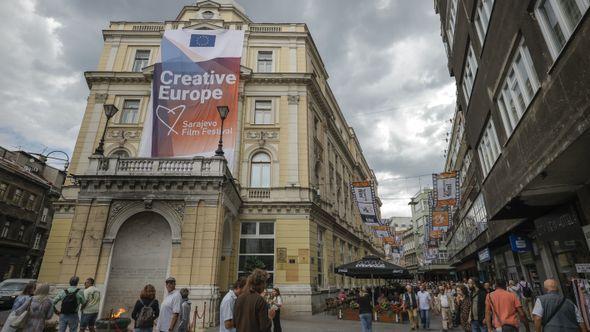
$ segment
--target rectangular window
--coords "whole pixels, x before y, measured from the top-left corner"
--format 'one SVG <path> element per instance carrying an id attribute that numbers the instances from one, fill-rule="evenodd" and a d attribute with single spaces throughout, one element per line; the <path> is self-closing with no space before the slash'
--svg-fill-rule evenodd
<path id="1" fill-rule="evenodd" d="M 274 71 L 273 70 L 273 52 L 271 51 L 258 51 L 257 60 L 257 66 L 258 72 L 266 73 Z"/>
<path id="2" fill-rule="evenodd" d="M 137 50 L 135 54 L 135 56 L 132 71 L 135 72 L 140 72 L 144 69 L 143 68 L 147 66 L 149 61 L 150 51 L 148 50 Z"/>
<path id="3" fill-rule="evenodd" d="M 447 38 L 449 42 L 449 46 L 451 50 L 452 50 L 454 38 L 454 32 L 456 20 L 457 8 L 457 0 L 450 0 L 449 2 L 448 0 L 448 5 L 447 9 L 448 9 L 447 15 L 448 19 L 447 28 Z"/>
<path id="4" fill-rule="evenodd" d="M 35 241 L 34 239 L 33 249 L 37 249 L 36 250 L 40 249 L 41 240 L 42 236 L 43 235 L 39 233 L 35 235 Z"/>
<path id="5" fill-rule="evenodd" d="M 475 77 L 477 73 L 478 66 L 473 48 L 471 43 L 469 43 L 468 51 L 464 66 L 462 85 L 463 92 L 465 99 L 467 105 L 468 105 L 475 80 Z"/>
<path id="6" fill-rule="evenodd" d="M 322 287 L 324 284 L 323 280 L 324 272 L 324 261 L 323 257 L 324 243 L 324 230 L 318 228 L 317 241 L 318 239 L 317 254 L 317 266 L 318 272 L 317 276 L 318 280 L 318 287 Z"/>
<path id="7" fill-rule="evenodd" d="M 340 258 L 341 264 L 348 263 L 345 260 L 344 256 L 345 254 L 345 242 L 341 240 L 340 245 Z"/>
<path id="8" fill-rule="evenodd" d="M 138 123 L 139 114 L 139 110 L 140 100 L 125 100 L 121 114 L 120 121 L 121 124 L 133 124 Z"/>
<path id="9" fill-rule="evenodd" d="M 571 36 L 581 18 L 590 6 L 590 0 L 543 0 L 538 2 L 535 11 L 537 17 L 543 34 L 553 59 L 556 59 L 567 41 Z"/>
<path id="10" fill-rule="evenodd" d="M 3 200 L 7 191 L 8 187 L 8 184 L 1 182 L 0 183 L 0 200 Z"/>
<path id="11" fill-rule="evenodd" d="M 494 0 L 480 0 L 478 3 L 475 18 L 475 25 L 478 37 L 481 45 L 483 46 L 487 32 L 494 3 Z"/>
<path id="12" fill-rule="evenodd" d="M 36 199 L 36 195 L 32 194 L 29 194 L 26 206 L 27 209 L 32 210 L 35 208 Z"/>
<path id="13" fill-rule="evenodd" d="M 48 208 L 43 208 L 43 209 L 40 221 L 43 223 L 47 222 L 48 210 Z"/>
<path id="14" fill-rule="evenodd" d="M 513 60 L 508 67 L 508 72 L 505 79 L 496 102 L 504 125 L 507 136 L 510 137 L 516 126 L 531 102 L 535 93 L 540 87 L 536 73 L 532 63 L 532 60 L 528 49 L 522 40 L 515 53 Z"/>
<path id="15" fill-rule="evenodd" d="M 255 100 L 254 121 L 255 124 L 272 124 L 272 102 L 269 100 Z"/>
<path id="16" fill-rule="evenodd" d="M 9 237 L 10 229 L 10 222 L 8 221 L 6 221 L 2 227 L 2 229 L 0 234 L 0 238 L 7 238 Z"/>
<path id="17" fill-rule="evenodd" d="M 484 178 L 488 175 L 495 162 L 498 158 L 501 150 L 496 131 L 491 117 L 485 127 L 484 132 L 480 140 L 478 147 L 478 152 L 482 167 L 482 170 Z"/>
<path id="18" fill-rule="evenodd" d="M 266 270 L 271 276 L 268 282 L 269 286 L 273 284 L 274 268 L 274 222 L 241 222 L 241 229 L 238 268 L 238 276 L 246 276 L 255 268 L 260 268 Z"/>
<path id="19" fill-rule="evenodd" d="M 19 205 L 21 204 L 22 196 L 23 196 L 23 192 L 21 189 L 17 188 L 16 188 L 13 195 L 12 200 L 14 204 Z"/>

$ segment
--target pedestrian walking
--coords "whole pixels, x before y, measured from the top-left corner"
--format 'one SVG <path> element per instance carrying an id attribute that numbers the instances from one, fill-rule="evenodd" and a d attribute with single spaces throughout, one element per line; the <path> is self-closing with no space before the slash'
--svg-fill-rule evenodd
<path id="1" fill-rule="evenodd" d="M 165 280 L 166 289 L 167 293 L 164 298 L 160 308 L 160 311 L 157 326 L 158 331 L 165 332 L 172 332 L 178 322 L 179 317 L 181 309 L 182 299 L 180 293 L 176 288 L 176 281 L 174 277 L 170 277 Z"/>
<path id="2" fill-rule="evenodd" d="M 411 285 L 406 285 L 406 291 L 402 298 L 402 304 L 403 310 L 407 312 L 411 330 L 419 329 L 419 324 L 417 316 L 418 311 L 418 301 L 415 293 Z"/>
<path id="3" fill-rule="evenodd" d="M 361 332 L 372 332 L 372 322 L 373 308 L 371 304 L 371 299 L 369 295 L 368 290 L 361 289 L 358 300 L 359 308 L 359 318 L 361 325 Z"/>
<path id="4" fill-rule="evenodd" d="M 182 296 L 181 308 L 178 319 L 178 322 L 174 328 L 174 332 L 186 332 L 189 330 L 190 324 L 191 303 L 188 298 L 189 292 L 188 288 L 182 288 L 180 291 L 181 298 Z"/>
<path id="5" fill-rule="evenodd" d="M 26 324 L 22 331 L 31 332 L 43 332 L 45 328 L 45 324 L 53 315 L 53 305 L 49 296 L 50 284 L 42 284 L 38 286 L 32 299 Z"/>
<path id="6" fill-rule="evenodd" d="M 523 309 L 526 314 L 528 319 L 530 320 L 532 319 L 533 299 L 534 294 L 531 286 L 528 282 L 524 280 L 524 277 L 522 277 L 517 285 L 519 287 L 522 298 L 521 298 Z"/>
<path id="7" fill-rule="evenodd" d="M 26 284 L 20 295 L 18 295 L 14 302 L 10 312 L 2 328 L 1 332 L 14 332 L 18 329 L 13 327 L 12 328 L 12 324 L 21 320 L 19 317 L 25 310 L 28 310 L 28 308 L 31 303 L 32 297 L 36 290 L 36 284 L 33 282 Z"/>
<path id="8" fill-rule="evenodd" d="M 530 328 L 520 302 L 516 294 L 506 290 L 506 282 L 502 280 L 497 280 L 495 290 L 488 295 L 486 301 L 486 323 L 489 331 L 506 332 L 515 332 L 519 331 L 520 322 L 519 317 L 524 325 L 527 332 L 530 332 Z"/>
<path id="9" fill-rule="evenodd" d="M 559 294 L 556 280 L 552 279 L 547 279 L 544 283 L 544 287 L 547 293 L 537 298 L 532 312 L 534 322 L 535 332 L 562 332 L 578 332 L 576 331 L 586 332 L 586 328 L 579 308 L 569 299 Z"/>
<path id="10" fill-rule="evenodd" d="M 468 289 L 464 284 L 458 284 L 456 290 L 456 307 L 459 324 L 463 329 L 463 330 L 467 332 L 471 331 L 471 321 L 470 317 L 471 307 L 471 300 Z"/>
<path id="11" fill-rule="evenodd" d="M 87 278 L 84 284 L 85 288 L 83 292 L 84 297 L 85 301 L 81 306 L 80 332 L 84 332 L 87 328 L 91 332 L 95 332 L 95 326 L 98 315 L 101 297 L 100 291 L 95 287 L 95 282 L 93 278 Z"/>
<path id="12" fill-rule="evenodd" d="M 79 281 L 79 277 L 73 275 L 70 279 L 68 288 L 60 291 L 53 301 L 54 309 L 56 304 L 61 302 L 61 306 L 60 310 L 55 309 L 55 313 L 59 316 L 59 332 L 65 332 L 68 327 L 70 331 L 78 331 L 79 319 L 78 313 L 80 305 L 84 304 L 85 300 L 83 292 L 77 288 Z"/>
<path id="13" fill-rule="evenodd" d="M 471 300 L 470 318 L 471 332 L 486 332 L 487 330 L 485 323 L 485 303 L 487 294 L 483 287 L 477 278 L 470 278 L 468 281 L 468 286 L 470 289 L 470 302 Z"/>
<path id="14" fill-rule="evenodd" d="M 135 303 L 131 316 L 134 320 L 134 324 L 135 332 L 153 332 L 154 322 L 159 316 L 159 304 L 156 298 L 156 291 L 154 286 L 150 284 L 145 285 L 140 294 L 140 298 Z"/>
<path id="15" fill-rule="evenodd" d="M 432 302 L 432 298 L 430 293 L 426 289 L 426 287 L 423 283 L 420 287 L 420 291 L 417 293 L 418 303 L 422 325 L 423 329 L 429 329 L 430 323 L 430 310 Z"/>
<path id="16" fill-rule="evenodd" d="M 439 293 L 435 300 L 437 310 L 441 315 L 442 330 L 445 332 L 450 328 L 451 322 L 450 323 L 451 317 L 451 305 L 453 301 L 452 296 L 446 292 L 444 286 L 439 286 Z"/>
<path id="17" fill-rule="evenodd" d="M 244 290 L 236 300 L 233 320 L 237 331 L 244 332 L 271 332 L 272 320 L 275 315 L 275 311 L 267 306 L 267 301 L 261 295 L 266 288 L 266 282 L 268 279 L 268 273 L 260 269 L 255 269 L 248 277 Z"/>
<path id="18" fill-rule="evenodd" d="M 245 277 L 240 277 L 234 284 L 233 286 L 223 298 L 220 307 L 220 332 L 236 332 L 235 325 L 233 319 L 236 299 L 241 293 L 244 288 L 246 281 Z"/>
<path id="19" fill-rule="evenodd" d="M 490 292 L 492 291 L 490 282 L 485 282 L 483 286 L 483 287 L 486 292 L 486 294 L 492 293 Z"/>
<path id="20" fill-rule="evenodd" d="M 280 292 L 281 291 L 277 288 L 273 288 L 271 294 L 271 300 L 270 304 L 272 309 L 276 311 L 275 315 L 273 319 L 273 332 L 282 332 L 282 329 L 280 319 L 280 315 L 281 309 L 283 306 L 283 301 Z"/>

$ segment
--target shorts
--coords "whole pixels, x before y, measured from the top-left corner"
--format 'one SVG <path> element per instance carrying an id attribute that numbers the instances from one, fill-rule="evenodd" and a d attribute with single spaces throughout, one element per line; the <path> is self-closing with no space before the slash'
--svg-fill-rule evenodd
<path id="1" fill-rule="evenodd" d="M 94 327 L 98 316 L 98 313 L 92 313 L 88 314 L 82 314 L 81 316 L 80 325 L 80 329 L 84 329 L 88 327 Z"/>

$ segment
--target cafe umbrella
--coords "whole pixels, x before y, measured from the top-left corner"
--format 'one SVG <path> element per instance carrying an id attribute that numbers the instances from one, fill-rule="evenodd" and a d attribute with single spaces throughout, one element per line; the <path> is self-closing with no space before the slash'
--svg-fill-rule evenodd
<path id="1" fill-rule="evenodd" d="M 375 277 L 384 279 L 407 278 L 410 276 L 407 270 L 395 264 L 387 262 L 376 256 L 368 255 L 359 260 L 341 265 L 335 268 L 335 273 L 350 277 L 359 278 L 370 278 L 371 280 L 372 305 L 375 306 L 373 293 L 374 291 L 373 280 Z"/>

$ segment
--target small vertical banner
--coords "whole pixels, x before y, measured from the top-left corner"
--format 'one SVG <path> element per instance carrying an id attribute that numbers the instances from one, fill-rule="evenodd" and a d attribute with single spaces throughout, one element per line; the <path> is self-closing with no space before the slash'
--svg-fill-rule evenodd
<path id="1" fill-rule="evenodd" d="M 380 226 L 381 224 L 377 212 L 376 201 L 373 186 L 371 181 L 363 181 L 359 182 L 351 182 L 351 190 L 355 201 L 359 210 L 359 212 L 364 223 L 369 226 Z"/>

